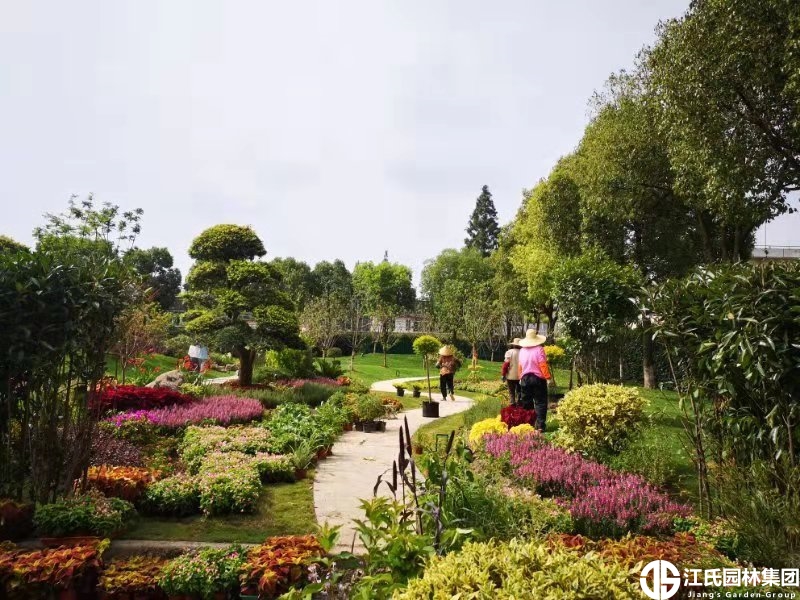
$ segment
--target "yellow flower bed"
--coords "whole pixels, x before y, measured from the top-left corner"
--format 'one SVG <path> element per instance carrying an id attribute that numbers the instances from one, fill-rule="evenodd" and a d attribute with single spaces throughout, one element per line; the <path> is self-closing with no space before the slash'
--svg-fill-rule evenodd
<path id="1" fill-rule="evenodd" d="M 475 448 L 481 445 L 483 436 L 492 433 L 508 433 L 508 428 L 506 424 L 502 422 L 499 416 L 483 420 L 476 423 L 471 428 L 468 439 L 470 447 Z"/>

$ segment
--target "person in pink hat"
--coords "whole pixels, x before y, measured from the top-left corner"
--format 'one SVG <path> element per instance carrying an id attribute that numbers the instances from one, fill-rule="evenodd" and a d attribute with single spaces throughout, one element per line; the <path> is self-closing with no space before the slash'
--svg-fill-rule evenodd
<path id="1" fill-rule="evenodd" d="M 523 408 L 536 410 L 536 427 L 541 433 L 545 431 L 548 404 L 547 397 L 547 382 L 552 379 L 543 346 L 547 337 L 537 334 L 536 330 L 530 329 L 526 332 L 526 336 L 519 341 L 519 372 L 521 403 Z"/>

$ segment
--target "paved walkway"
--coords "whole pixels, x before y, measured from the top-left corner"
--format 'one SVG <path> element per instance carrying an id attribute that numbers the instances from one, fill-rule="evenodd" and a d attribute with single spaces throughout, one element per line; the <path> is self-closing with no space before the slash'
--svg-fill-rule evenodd
<path id="1" fill-rule="evenodd" d="M 333 455 L 318 464 L 314 484 L 314 499 L 316 516 L 318 524 L 342 525 L 338 550 L 350 550 L 354 540 L 356 551 L 364 549 L 355 535 L 355 528 L 351 520 L 364 518 L 358 500 L 371 498 L 377 477 L 391 468 L 399 449 L 399 430 L 403 423 L 403 416 L 407 417 L 410 431 L 412 435 L 420 426 L 434 420 L 422 417 L 422 410 L 419 408 L 400 413 L 397 419 L 387 420 L 386 433 L 345 432 L 333 446 Z M 468 409 L 472 403 L 472 399 L 456 396 L 456 401 L 440 402 L 440 418 Z M 393 383 L 417 380 L 421 378 L 400 378 L 374 383 L 370 389 L 380 392 L 396 392 Z M 386 486 L 380 486 L 384 495 L 391 495 Z M 441 397 L 437 390 L 434 398 Z"/>

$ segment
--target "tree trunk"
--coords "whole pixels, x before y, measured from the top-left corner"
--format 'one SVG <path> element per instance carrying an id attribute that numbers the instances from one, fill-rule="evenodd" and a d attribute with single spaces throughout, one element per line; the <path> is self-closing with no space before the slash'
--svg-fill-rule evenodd
<path id="1" fill-rule="evenodd" d="M 355 347 L 352 347 L 351 351 L 350 364 L 350 371 L 354 371 L 354 361 L 356 353 Z"/>
<path id="2" fill-rule="evenodd" d="M 649 330 L 650 323 L 648 318 L 643 321 L 643 385 L 645 389 L 655 389 L 657 385 L 657 380 L 655 366 L 655 346 L 653 340 L 652 334 Z"/>
<path id="3" fill-rule="evenodd" d="M 242 386 L 250 386 L 252 383 L 252 378 L 255 359 L 255 351 L 245 348 L 240 348 L 238 351 L 240 361 L 239 378 L 239 384 Z"/>

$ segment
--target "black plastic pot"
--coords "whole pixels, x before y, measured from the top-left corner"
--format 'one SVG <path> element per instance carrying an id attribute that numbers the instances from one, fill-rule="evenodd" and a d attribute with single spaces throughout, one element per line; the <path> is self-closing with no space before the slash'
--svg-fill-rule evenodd
<path id="1" fill-rule="evenodd" d="M 422 416 L 426 418 L 439 418 L 439 402 L 422 401 Z"/>
<path id="2" fill-rule="evenodd" d="M 404 396 L 405 389 L 403 388 L 396 388 L 397 396 L 402 397 Z"/>
<path id="3" fill-rule="evenodd" d="M 354 424 L 355 431 L 363 431 L 363 422 L 359 421 Z"/>
<path id="4" fill-rule="evenodd" d="M 413 397 L 416 398 L 420 397 L 421 395 L 421 390 L 419 390 L 415 389 L 414 391 L 413 389 Z"/>
<path id="5" fill-rule="evenodd" d="M 378 423 L 374 421 L 367 421 L 363 422 L 363 431 L 366 433 L 376 432 L 378 429 Z"/>
<path id="6" fill-rule="evenodd" d="M 386 430 L 386 425 L 387 425 L 385 421 L 379 421 L 381 420 L 377 421 L 377 430 L 381 432 L 385 432 Z"/>

